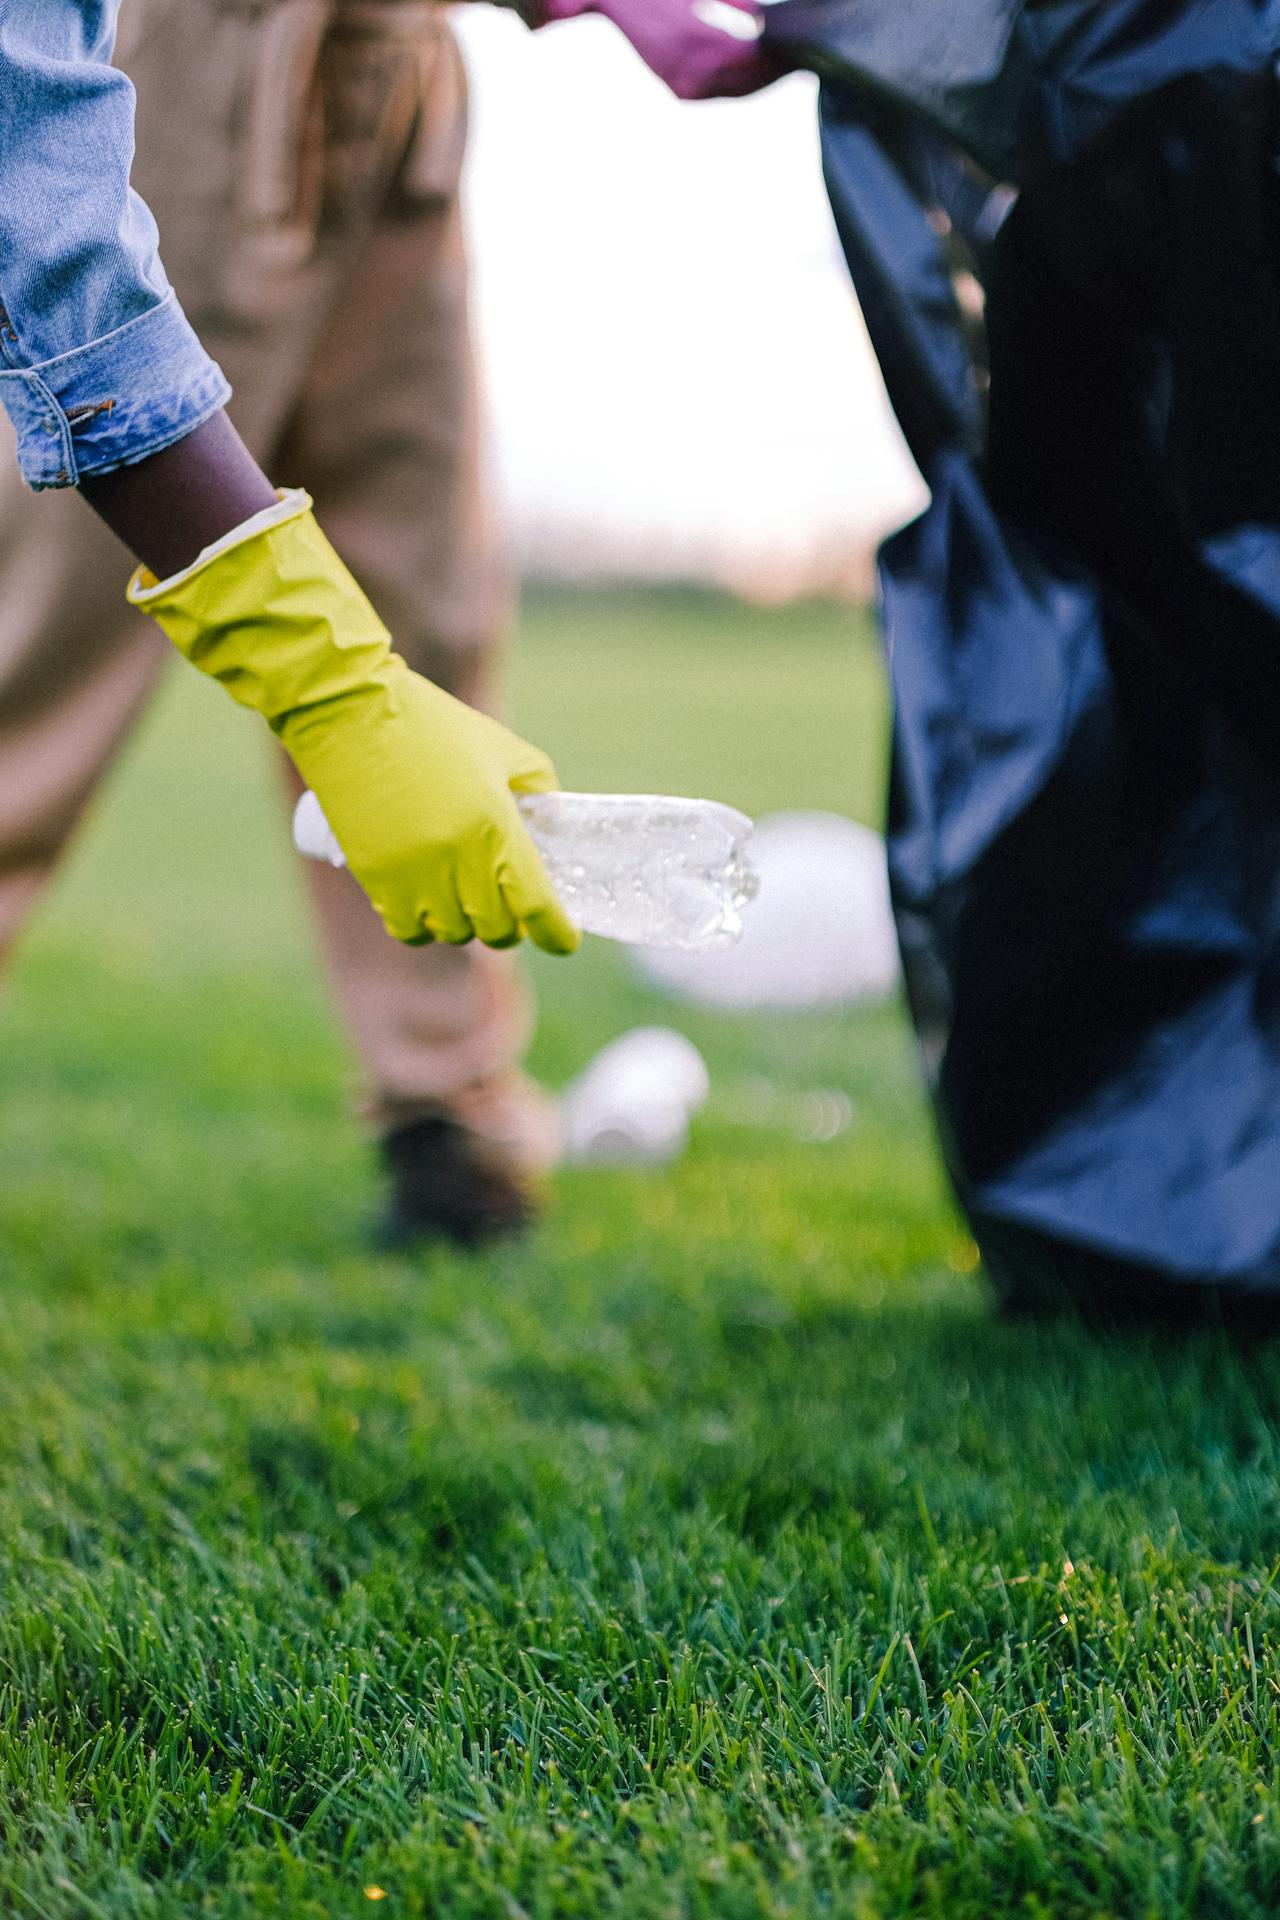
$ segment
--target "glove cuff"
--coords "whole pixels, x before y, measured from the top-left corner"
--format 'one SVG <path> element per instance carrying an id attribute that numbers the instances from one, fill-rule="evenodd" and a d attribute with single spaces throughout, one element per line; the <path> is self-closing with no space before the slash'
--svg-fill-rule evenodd
<path id="1" fill-rule="evenodd" d="M 154 604 L 184 587 L 203 571 L 227 554 L 261 534 L 311 511 L 313 504 L 310 496 L 302 489 L 279 490 L 276 502 L 271 507 L 263 509 L 204 549 L 188 567 L 162 581 L 144 566 L 138 566 L 126 590 L 129 603 L 149 612 Z"/>
<path id="2" fill-rule="evenodd" d="M 402 665 L 391 652 L 389 635 L 368 600 L 316 523 L 307 494 L 295 492 L 233 531 L 181 574 L 161 584 L 142 569 L 129 588 L 132 603 L 155 619 L 187 661 L 221 683 L 238 703 L 258 711 L 279 734 L 306 708 L 371 691 L 385 700 Z"/>

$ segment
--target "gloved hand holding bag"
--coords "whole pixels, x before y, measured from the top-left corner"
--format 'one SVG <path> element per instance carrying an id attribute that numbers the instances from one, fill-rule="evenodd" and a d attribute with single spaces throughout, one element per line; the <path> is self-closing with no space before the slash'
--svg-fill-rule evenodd
<path id="1" fill-rule="evenodd" d="M 761 45 L 764 13 L 757 0 L 527 0 L 521 10 L 532 25 L 539 26 L 595 12 L 613 20 L 647 64 L 682 100 L 749 95 L 779 78 L 787 67 Z"/>

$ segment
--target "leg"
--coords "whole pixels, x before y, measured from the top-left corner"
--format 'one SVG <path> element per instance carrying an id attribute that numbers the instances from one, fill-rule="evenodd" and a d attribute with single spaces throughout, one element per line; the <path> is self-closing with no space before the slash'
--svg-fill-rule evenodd
<path id="1" fill-rule="evenodd" d="M 0 957 L 7 955 L 24 919 L 42 892 L 96 784 L 139 714 L 169 654 L 165 641 L 129 609 L 122 594 L 130 563 L 123 549 L 80 500 L 64 495 L 33 496 L 22 485 L 8 444 L 0 448 Z"/>
<path id="2" fill-rule="evenodd" d="M 320 340 L 277 464 L 283 478 L 306 481 L 329 534 L 366 587 L 410 664 L 472 704 L 485 704 L 494 693 L 500 636 L 511 605 L 508 576 L 492 525 L 481 469 L 481 436 L 467 312 L 466 267 L 455 179 L 427 198 L 412 199 L 401 182 L 395 186 Z M 370 1120 L 384 1134 L 429 1115 L 446 1115 L 499 1148 L 514 1167 L 547 1165 L 555 1150 L 548 1109 L 517 1072 L 529 1022 L 512 959 L 480 947 L 407 949 L 390 942 L 350 878 L 317 867 L 308 874 L 335 991 L 368 1079 Z M 451 40 L 441 31 L 432 60 L 457 61 Z M 460 79 L 450 112 L 463 111 Z"/>
<path id="3" fill-rule="evenodd" d="M 130 558 L 81 501 L 62 495 L 31 496 L 20 484 L 9 443 L 0 434 L 0 954 L 4 954 L 42 889 L 91 792 L 140 710 L 170 651 L 159 634 L 125 606 L 123 590 Z M 236 229 L 242 225 L 232 130 L 258 63 L 244 22 L 190 0 L 139 0 L 127 11 L 134 38 L 125 47 L 139 84 L 139 171 L 169 242 L 165 254 L 201 331 L 228 365 L 238 388 L 236 414 L 260 450 L 268 445 L 289 405 L 293 377 L 310 347 L 299 347 L 280 273 L 244 274 L 254 304 L 238 301 L 229 280 Z"/>

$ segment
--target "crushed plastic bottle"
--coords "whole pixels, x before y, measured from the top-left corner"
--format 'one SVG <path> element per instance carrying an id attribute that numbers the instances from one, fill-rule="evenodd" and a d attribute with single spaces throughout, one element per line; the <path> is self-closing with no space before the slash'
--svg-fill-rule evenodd
<path id="1" fill-rule="evenodd" d="M 625 943 L 699 951 L 734 944 L 742 934 L 741 910 L 755 895 L 755 878 L 745 851 L 754 824 L 739 811 L 711 801 L 640 795 L 602 795 L 555 792 L 521 797 L 519 807 L 567 913 L 585 930 Z"/>
<path id="2" fill-rule="evenodd" d="M 746 852 L 754 823 L 739 811 L 717 802 L 663 796 L 554 793 L 520 796 L 518 805 L 567 914 L 585 931 L 623 943 L 694 951 L 730 946 L 742 936 L 742 909 L 755 897 L 757 883 Z M 302 854 L 341 867 L 346 861 L 315 796 L 309 792 L 300 799 L 294 817 L 294 843 Z"/>

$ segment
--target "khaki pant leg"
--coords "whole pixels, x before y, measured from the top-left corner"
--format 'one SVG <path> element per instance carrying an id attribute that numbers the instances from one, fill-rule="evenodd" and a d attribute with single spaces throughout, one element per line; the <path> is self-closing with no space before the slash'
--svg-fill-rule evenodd
<path id="1" fill-rule="evenodd" d="M 144 704 L 171 651 L 161 635 L 128 608 L 123 598 L 130 562 L 123 548 L 78 498 L 63 494 L 32 495 L 22 486 L 7 433 L 0 445 L 0 956 L 6 957 L 27 914 L 36 902 L 97 783 Z"/>
<path id="2" fill-rule="evenodd" d="M 278 0 L 275 6 L 255 7 L 246 0 L 132 0 L 124 9 L 119 59 L 137 90 L 137 148 L 133 179 L 157 218 L 165 267 L 195 331 L 226 372 L 234 391 L 228 412 L 257 458 L 274 477 L 277 445 L 365 222 L 353 216 L 320 231 L 323 161 L 320 104 L 316 79 L 329 9 L 324 0 Z"/>
<path id="3" fill-rule="evenodd" d="M 411 665 L 471 704 L 490 704 L 496 690 L 501 638 L 511 610 L 510 579 L 482 471 L 482 435 L 467 305 L 467 269 L 455 181 L 430 198 L 393 194 L 331 314 L 280 453 L 280 478 L 309 486 L 327 531 L 370 595 Z M 335 992 L 366 1072 L 369 1118 L 381 1130 L 431 1112 L 449 1112 L 535 1167 L 551 1159 L 554 1135 L 547 1108 L 517 1073 L 530 1023 L 514 958 L 479 946 L 406 948 L 388 939 L 359 890 L 347 875 L 316 867 L 308 874 Z M 464 111 L 460 79 L 454 112 Z M 450 41 L 441 57 L 458 59 Z"/>
<path id="4" fill-rule="evenodd" d="M 132 560 L 83 502 L 67 494 L 32 495 L 21 484 L 6 422 L 0 430 L 0 955 L 6 955 L 22 922 L 38 898 L 87 801 L 143 706 L 171 651 L 156 627 L 129 610 L 123 595 Z M 306 287 L 290 257 L 287 209 L 276 228 L 246 218 L 238 126 L 258 78 L 258 28 L 212 0 L 132 0 L 121 53 L 139 88 L 137 173 L 164 233 L 166 262 L 197 326 L 238 387 L 232 411 L 259 453 L 265 457 L 287 414 L 318 329 L 303 293 L 316 293 L 333 264 L 316 259 Z"/>

